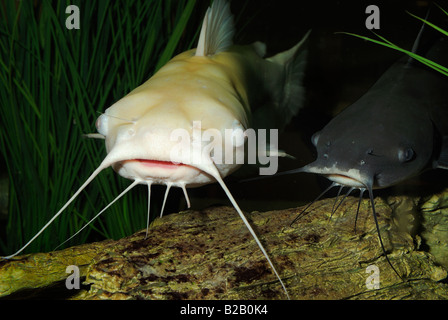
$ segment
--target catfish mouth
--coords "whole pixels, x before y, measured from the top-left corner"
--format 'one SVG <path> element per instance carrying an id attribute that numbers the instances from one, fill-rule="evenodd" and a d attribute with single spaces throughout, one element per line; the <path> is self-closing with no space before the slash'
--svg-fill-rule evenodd
<path id="1" fill-rule="evenodd" d="M 323 174 L 326 178 L 340 185 L 356 188 L 366 188 L 366 184 L 359 180 L 359 179 L 342 174 Z"/>
<path id="2" fill-rule="evenodd" d="M 335 166 L 329 167 L 324 166 L 314 163 L 309 164 L 298 170 L 301 172 L 313 173 L 321 175 L 325 177 L 337 185 L 361 189 L 368 188 L 372 187 L 372 179 L 364 172 L 358 169 L 353 168 L 351 169 L 342 169 Z"/>
<path id="3" fill-rule="evenodd" d="M 120 175 L 131 180 L 138 180 L 145 184 L 149 182 L 156 184 L 162 184 L 166 185 L 170 184 L 181 187 L 188 185 L 191 187 L 199 186 L 215 180 L 210 175 L 199 167 L 179 162 L 173 162 L 169 160 L 159 160 L 151 159 L 138 158 L 134 159 L 124 160 L 116 162 L 112 165 L 113 169 Z"/>
<path id="4" fill-rule="evenodd" d="M 135 159 L 131 160 L 125 160 L 128 161 L 135 161 L 146 167 L 151 168 L 171 169 L 172 170 L 176 169 L 182 166 L 186 166 L 191 167 L 191 166 L 181 163 L 176 163 L 169 161 L 154 160 L 144 159 Z"/>

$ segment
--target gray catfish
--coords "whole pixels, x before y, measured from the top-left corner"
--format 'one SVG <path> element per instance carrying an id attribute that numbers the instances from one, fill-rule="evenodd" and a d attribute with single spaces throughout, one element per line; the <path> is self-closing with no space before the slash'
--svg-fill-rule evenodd
<path id="1" fill-rule="evenodd" d="M 428 169 L 442 168 L 448 170 L 448 77 L 441 74 L 411 59 L 404 57 L 383 74 L 368 92 L 334 118 L 320 131 L 314 134 L 311 139 L 317 150 L 317 160 L 301 168 L 281 173 L 281 174 L 301 172 L 315 173 L 324 176 L 333 182 L 318 198 L 325 194 L 331 187 L 340 186 L 339 193 L 346 186 L 349 190 L 339 204 L 355 189 L 360 189 L 360 201 L 364 192 L 368 191 L 375 221 L 378 230 L 372 190 L 392 186 L 419 174 Z M 437 41 L 424 56 L 444 66 L 448 66 L 448 39 L 444 38 Z M 380 244 L 385 252 L 381 237 L 379 235 Z M 297 220 L 308 207 L 293 221 Z M 338 208 L 333 207 L 333 212 Z"/>
<path id="2" fill-rule="evenodd" d="M 334 118 L 319 132 L 313 135 L 312 142 L 317 149 L 318 155 L 316 161 L 300 169 L 300 171 L 321 174 L 337 184 L 371 191 L 372 189 L 389 187 L 418 174 L 429 168 L 441 168 L 448 169 L 448 78 L 430 69 L 402 59 L 391 67 L 365 95 Z M 442 38 L 428 53 L 426 57 L 443 65 L 448 65 L 448 40 Z"/>

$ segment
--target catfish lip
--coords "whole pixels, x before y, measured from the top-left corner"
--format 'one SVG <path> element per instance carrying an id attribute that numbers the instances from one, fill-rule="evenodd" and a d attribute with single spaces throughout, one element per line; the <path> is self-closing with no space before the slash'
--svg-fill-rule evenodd
<path id="1" fill-rule="evenodd" d="M 363 182 L 355 178 L 346 175 L 340 174 L 324 174 L 325 177 L 332 181 L 340 184 L 346 186 L 358 188 L 365 188 L 366 186 Z"/>
<path id="2" fill-rule="evenodd" d="M 335 165 L 330 167 L 322 165 L 318 163 L 313 163 L 302 168 L 303 172 L 314 173 L 324 176 L 328 179 L 340 185 L 357 188 L 366 188 L 369 184 L 369 179 L 367 175 L 363 172 L 358 169 L 353 168 L 349 169 L 339 168 Z"/>
<path id="3" fill-rule="evenodd" d="M 175 163 L 170 161 L 146 159 L 142 158 L 133 159 L 118 161 L 112 165 L 113 169 L 120 175 L 125 178 L 133 180 L 138 180 L 142 182 L 151 182 L 155 184 L 172 184 L 175 186 L 182 186 L 187 185 L 193 187 L 199 186 L 214 181 L 213 178 L 201 169 L 191 165 L 183 163 Z"/>
<path id="4" fill-rule="evenodd" d="M 173 169 L 177 168 L 181 166 L 186 166 L 185 164 L 179 163 L 174 163 L 170 161 L 151 160 L 147 159 L 136 159 L 134 160 L 127 160 L 130 161 L 136 161 L 140 163 L 145 166 L 150 167 L 156 167 L 166 169 Z"/>
<path id="5" fill-rule="evenodd" d="M 127 160 L 123 161 L 123 164 L 131 162 L 136 162 L 148 169 L 161 169 L 174 170 L 182 168 L 188 169 L 188 168 L 197 170 L 199 169 L 195 167 L 187 164 L 181 163 L 177 163 L 169 161 L 162 160 L 142 159 L 133 159 L 131 160 Z"/>

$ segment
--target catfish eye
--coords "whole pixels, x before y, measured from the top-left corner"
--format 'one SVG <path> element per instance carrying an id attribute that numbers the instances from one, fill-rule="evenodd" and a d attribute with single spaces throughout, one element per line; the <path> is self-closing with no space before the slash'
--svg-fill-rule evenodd
<path id="1" fill-rule="evenodd" d="M 409 147 L 407 148 L 400 148 L 398 152 L 398 157 L 399 161 L 403 163 L 406 162 L 410 161 L 414 158 L 415 154 L 413 149 Z"/>
<path id="2" fill-rule="evenodd" d="M 101 135 L 106 136 L 107 136 L 108 122 L 108 117 L 104 114 L 103 114 L 99 116 L 95 123 L 97 130 Z"/>
<path id="3" fill-rule="evenodd" d="M 242 125 L 239 121 L 235 120 L 233 123 L 231 131 L 231 141 L 234 147 L 239 147 L 243 146 L 247 138 L 244 131 L 244 127 Z"/>
<path id="4" fill-rule="evenodd" d="M 316 147 L 317 147 L 317 144 L 319 140 L 320 135 L 320 131 L 312 135 L 311 140 L 312 144 Z"/>

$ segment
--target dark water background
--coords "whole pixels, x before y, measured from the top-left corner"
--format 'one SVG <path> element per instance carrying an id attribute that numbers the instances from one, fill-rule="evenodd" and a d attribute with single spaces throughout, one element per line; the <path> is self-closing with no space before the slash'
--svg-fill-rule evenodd
<path id="1" fill-rule="evenodd" d="M 368 16 L 365 12 L 367 6 L 373 4 L 380 8 L 380 29 L 375 31 L 398 45 L 407 49 L 411 48 L 422 24 L 405 12 L 407 11 L 424 18 L 430 2 L 420 0 L 354 1 L 250 0 L 232 0 L 231 5 L 232 11 L 237 18 L 237 33 L 235 41 L 238 44 L 248 44 L 258 40 L 267 43 L 268 55 L 283 51 L 293 46 L 311 29 L 307 72 L 304 84 L 306 88 L 306 104 L 299 114 L 293 119 L 279 138 L 279 147 L 297 159 L 279 159 L 279 172 L 303 166 L 315 159 L 315 151 L 310 142 L 311 135 L 321 129 L 332 117 L 359 98 L 401 54 L 389 49 L 347 35 L 335 33 L 343 31 L 374 37 L 374 34 L 365 27 L 365 22 Z M 313 200 L 327 183 L 324 179 L 308 174 L 299 174 L 245 183 L 237 183 L 241 175 L 236 174 L 226 179 L 230 190 L 244 211 L 279 209 L 300 205 Z M 189 190 L 193 210 L 216 204 L 231 205 L 218 184 Z M 384 194 L 393 194 L 399 192 L 423 192 L 430 189 L 434 181 L 443 186 L 448 177 L 445 172 L 438 170 L 407 182 L 399 187 L 385 190 Z M 165 213 L 178 211 L 186 208 L 181 190 L 172 188 Z M 210 1 L 198 0 L 197 7 L 189 25 L 198 26 Z M 0 200 L 1 212 L 5 211 L 6 191 L 7 178 L 2 178 Z M 153 192 L 152 200 L 162 202 L 165 187 L 157 186 Z M 442 7 L 448 10 L 448 1 L 437 1 Z"/>
<path id="2" fill-rule="evenodd" d="M 373 4 L 378 6 L 380 11 L 380 29 L 373 31 L 398 45 L 410 50 L 423 23 L 409 15 L 407 11 L 424 19 L 431 1 L 287 1 L 250 0 L 232 2 L 232 10 L 236 15 L 243 13 L 236 26 L 239 31 L 244 24 L 243 31 L 237 33 L 236 43 L 246 44 L 256 41 L 266 42 L 269 54 L 273 54 L 286 50 L 298 42 L 308 29 L 313 31 L 310 36 L 308 65 L 305 82 L 307 100 L 304 107 L 279 137 L 279 147 L 297 159 L 279 159 L 279 172 L 303 166 L 314 160 L 316 155 L 310 140 L 312 134 L 322 129 L 330 119 L 365 93 L 369 88 L 401 55 L 393 50 L 337 32 L 349 32 L 375 38 L 374 34 L 366 28 L 365 21 L 369 15 L 365 13 L 367 6 Z M 260 210 L 277 209 L 300 205 L 313 200 L 328 183 L 326 179 L 304 173 L 244 183 L 233 182 L 239 179 L 238 174 L 227 179 L 231 191 L 244 210 Z M 384 190 L 380 194 L 432 192 L 435 182 L 439 186 L 448 185 L 448 175 L 440 169 L 408 181 L 402 185 Z M 192 202 L 194 207 L 206 206 L 210 204 L 228 204 L 226 198 L 218 185 L 211 185 L 189 192 L 195 198 Z M 440 17 L 440 10 L 433 6 L 429 20 Z M 447 1 L 438 2 L 443 8 L 447 8 Z"/>

